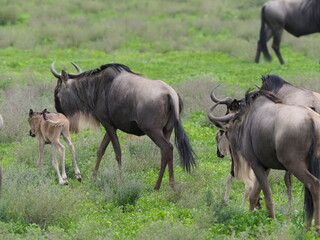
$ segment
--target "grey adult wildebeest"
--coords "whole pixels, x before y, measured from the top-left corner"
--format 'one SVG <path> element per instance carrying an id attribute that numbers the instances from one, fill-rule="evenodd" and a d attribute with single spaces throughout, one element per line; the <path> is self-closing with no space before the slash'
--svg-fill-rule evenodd
<path id="1" fill-rule="evenodd" d="M 303 88 L 295 86 L 286 81 L 279 76 L 275 75 L 269 75 L 261 78 L 262 84 L 260 88 L 261 90 L 270 91 L 279 98 L 283 99 L 283 102 L 287 104 L 298 105 L 302 105 L 310 108 L 316 112 L 320 114 L 320 94 Z"/>
<path id="2" fill-rule="evenodd" d="M 101 159 L 110 141 L 111 141 L 119 167 L 121 166 L 121 151 L 119 141 L 116 133 L 117 129 L 121 130 L 127 133 L 137 135 L 148 135 L 151 139 L 161 150 L 161 167 L 155 189 L 159 189 L 166 166 L 168 165 L 169 173 L 169 182 L 173 189 L 175 184 L 173 166 L 173 147 L 170 141 L 171 132 L 175 129 L 175 142 L 179 152 L 182 166 L 189 172 L 191 167 L 195 165 L 194 153 L 181 123 L 180 116 L 182 109 L 182 101 L 179 96 L 172 87 L 160 80 L 151 80 L 133 72 L 126 66 L 121 64 L 109 64 L 103 65 L 99 68 L 76 74 L 67 74 L 63 69 L 60 75 L 54 69 L 54 63 L 51 64 L 51 72 L 58 79 L 54 94 L 56 110 L 66 115 L 70 120 L 72 130 L 76 132 L 79 130 L 79 121 L 83 118 L 87 121 L 97 124 L 102 124 L 106 132 L 97 152 L 97 159 L 92 177 L 96 178 Z"/>
<path id="3" fill-rule="evenodd" d="M 319 170 L 320 160 L 320 115 L 308 107 L 283 104 L 281 100 L 271 93 L 266 91 L 261 90 L 256 92 L 246 94 L 246 97 L 240 101 L 227 98 L 216 103 L 207 112 L 208 118 L 218 127 L 227 132 L 231 153 L 235 161 L 241 157 L 248 161 L 254 172 L 264 193 L 267 209 L 271 217 L 275 217 L 273 200 L 271 194 L 271 190 L 268 181 L 267 176 L 270 169 L 288 170 L 302 182 L 305 186 L 305 206 L 307 218 L 307 227 L 310 228 L 313 216 L 315 219 L 315 224 L 319 232 L 320 222 L 320 201 L 319 197 L 320 191 L 320 174 Z M 234 109 L 239 109 L 234 113 L 230 113 L 221 117 L 214 116 L 213 112 L 216 107 L 221 104 L 231 103 L 234 104 Z M 253 209 L 258 199 L 260 190 L 258 187 L 250 197 L 250 209 Z"/>
<path id="4" fill-rule="evenodd" d="M 260 38 L 258 42 L 257 50 L 255 59 L 255 63 L 259 63 L 260 55 L 262 50 L 264 56 L 267 61 L 271 61 L 271 57 L 268 51 L 267 44 L 268 40 L 273 36 L 273 41 L 272 46 L 281 64 L 285 64 L 280 51 L 280 47 L 281 37 L 284 29 L 293 35 L 297 37 L 318 32 L 320 31 L 320 0 L 271 0 L 264 4 L 261 10 L 261 21 Z"/>

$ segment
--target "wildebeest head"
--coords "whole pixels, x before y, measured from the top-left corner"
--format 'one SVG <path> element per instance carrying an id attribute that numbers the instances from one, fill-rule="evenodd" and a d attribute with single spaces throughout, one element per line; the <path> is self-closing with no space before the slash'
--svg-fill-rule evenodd
<path id="1" fill-rule="evenodd" d="M 229 97 L 227 97 L 223 99 L 218 99 L 214 94 L 214 92 L 217 87 L 216 87 L 214 88 L 213 88 L 210 94 L 211 99 L 215 102 L 215 106 L 214 104 L 207 112 L 207 115 L 211 122 L 213 122 L 217 127 L 221 129 L 226 130 L 228 129 L 228 123 L 233 119 L 240 108 L 240 104 L 241 102 L 235 99 L 233 99 Z M 227 106 L 227 110 L 225 116 L 221 117 L 214 117 L 212 113 L 215 108 L 221 104 Z"/>
<path id="2" fill-rule="evenodd" d="M 99 125 L 98 121 L 89 113 L 92 112 L 92 107 L 87 104 L 84 104 L 84 102 L 91 102 L 86 99 L 81 100 L 86 97 L 86 93 L 80 91 L 86 90 L 90 91 L 91 90 L 89 86 L 85 86 L 80 88 L 74 87 L 72 86 L 82 84 L 78 79 L 86 75 L 91 74 L 98 69 L 91 70 L 88 74 L 88 71 L 83 73 L 79 66 L 74 63 L 72 63 L 78 71 L 78 74 L 67 73 L 66 71 L 62 70 L 60 75 L 54 68 L 55 61 L 53 62 L 50 68 L 51 72 L 57 79 L 57 84 L 54 91 L 54 95 L 55 107 L 58 112 L 64 114 L 69 119 L 70 123 L 70 130 L 77 133 L 82 123 L 90 123 L 86 125 L 97 127 Z M 77 89 L 81 89 L 78 92 Z M 95 95 L 92 92 L 91 95 Z"/>
<path id="3" fill-rule="evenodd" d="M 260 88 L 260 90 L 270 91 L 276 94 L 285 84 L 291 84 L 287 82 L 279 76 L 275 75 L 266 75 L 268 76 L 264 76 L 260 79 L 262 80 L 262 85 Z"/>
<path id="4" fill-rule="evenodd" d="M 215 87 L 211 93 L 211 99 L 216 103 L 207 111 L 207 115 L 210 121 L 216 125 L 217 127 L 226 131 L 232 126 L 234 122 L 241 119 L 245 114 L 250 107 L 251 103 L 259 96 L 265 96 L 270 100 L 276 103 L 282 103 L 283 101 L 270 92 L 262 90 L 251 92 L 251 89 L 248 90 L 244 98 L 240 100 L 234 99 L 233 101 L 230 97 L 220 100 L 214 97 L 214 93 Z M 223 104 L 227 106 L 227 112 L 225 116 L 219 117 L 214 116 L 212 113 L 217 106 Z"/>
<path id="5" fill-rule="evenodd" d="M 34 112 L 31 108 L 29 111 L 29 116 L 28 121 L 31 128 L 29 131 L 29 135 L 32 137 L 35 137 L 40 125 L 41 120 L 42 116 L 42 112 Z"/>
<path id="6" fill-rule="evenodd" d="M 222 130 L 219 130 L 216 135 L 215 139 L 216 139 L 217 150 L 216 152 L 218 157 L 220 158 L 224 158 L 226 156 L 230 156 L 229 146 L 229 142 L 226 135 L 226 132 Z"/>

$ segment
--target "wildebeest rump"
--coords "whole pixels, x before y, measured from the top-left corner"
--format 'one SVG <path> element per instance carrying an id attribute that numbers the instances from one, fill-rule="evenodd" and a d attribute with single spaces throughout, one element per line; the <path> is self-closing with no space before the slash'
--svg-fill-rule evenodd
<path id="1" fill-rule="evenodd" d="M 60 184 L 68 184 L 67 177 L 65 169 L 65 148 L 59 141 L 61 134 L 69 146 L 72 155 L 75 174 L 77 179 L 81 182 L 81 177 L 79 169 L 77 165 L 74 146 L 72 144 L 69 132 L 69 121 L 63 114 L 59 113 L 49 113 L 46 109 L 41 112 L 34 112 L 31 108 L 29 112 L 29 117 L 28 121 L 31 128 L 30 132 L 30 136 L 37 137 L 38 141 L 39 155 L 37 163 L 38 172 L 42 168 L 44 144 L 51 144 L 52 150 L 52 162 L 53 166 L 57 173 Z M 62 169 L 62 174 L 60 174 L 58 162 L 56 158 L 56 147 L 60 154 Z"/>
<path id="2" fill-rule="evenodd" d="M 305 186 L 305 205 L 307 216 L 307 226 L 310 228 L 313 214 L 315 218 L 315 226 L 320 227 L 320 201 L 319 197 L 320 189 L 319 173 L 320 155 L 320 115 L 309 108 L 301 106 L 281 104 L 279 99 L 269 92 L 263 91 L 258 91 L 253 93 L 247 94 L 245 98 L 240 101 L 236 100 L 234 102 L 238 111 L 221 117 L 217 117 L 213 115 L 213 111 L 221 102 L 217 103 L 208 110 L 207 114 L 210 120 L 218 127 L 227 131 L 231 152 L 235 160 L 240 156 L 249 162 L 260 184 L 264 193 L 267 208 L 271 217 L 275 217 L 274 210 L 274 205 L 269 184 L 267 178 L 267 173 L 269 169 L 277 169 L 288 170 L 302 182 Z M 252 209 L 257 201 L 260 189 L 250 196 L 250 208 Z"/>
<path id="3" fill-rule="evenodd" d="M 74 132 L 79 130 L 79 120 L 84 117 L 86 120 L 97 124 L 101 123 L 106 131 L 105 135 L 98 149 L 96 165 L 93 172 L 93 178 L 96 178 L 101 159 L 110 141 L 113 146 L 119 167 L 121 166 L 121 151 L 119 141 L 116 132 L 119 129 L 127 133 L 140 136 L 145 134 L 149 136 L 152 140 L 161 150 L 161 166 L 157 183 L 156 182 L 155 189 L 159 189 L 166 166 L 168 165 L 169 173 L 169 180 L 171 187 L 175 184 L 173 169 L 173 147 L 170 141 L 171 132 L 175 129 L 175 140 L 180 156 L 182 166 L 188 171 L 195 164 L 194 153 L 181 123 L 180 117 L 180 113 L 182 109 L 182 101 L 179 96 L 172 87 L 160 80 L 151 80 L 133 72 L 126 66 L 121 64 L 107 64 L 95 69 L 78 74 L 68 74 L 64 71 L 60 74 L 54 71 L 54 62 L 51 66 L 51 71 L 58 80 L 55 90 L 55 106 L 57 111 L 63 113 L 70 119 L 71 124 L 71 128 Z"/>
<path id="4" fill-rule="evenodd" d="M 319 32 L 320 30 L 320 0 L 271 0 L 264 4 L 261 10 L 261 21 L 260 38 L 258 43 L 255 61 L 257 63 L 259 62 L 261 50 L 266 60 L 271 61 L 271 57 L 268 50 L 267 45 L 268 40 L 273 36 L 273 41 L 272 46 L 281 64 L 285 64 L 280 51 L 281 36 L 284 29 L 294 36 L 298 37 L 309 34 Z"/>

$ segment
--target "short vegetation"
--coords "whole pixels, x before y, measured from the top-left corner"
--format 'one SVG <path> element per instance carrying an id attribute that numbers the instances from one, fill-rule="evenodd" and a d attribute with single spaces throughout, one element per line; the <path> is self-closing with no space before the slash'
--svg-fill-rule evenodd
<path id="1" fill-rule="evenodd" d="M 78 0 L 63 1 L 15 0 L 0 0 L 0 114 L 4 117 L 5 127 L 0 133 L 0 157 L 3 175 L 3 181 L 0 202 L 0 239 L 204 239 L 316 239 L 315 232 L 305 230 L 303 207 L 303 186 L 294 178 L 293 204 L 289 207 L 283 178 L 284 172 L 273 171 L 270 178 L 276 209 L 276 219 L 269 219 L 262 199 L 263 209 L 251 212 L 247 208 L 241 208 L 244 184 L 235 180 L 232 186 L 229 206 L 222 203 L 226 179 L 231 167 L 229 159 L 219 159 L 216 155 L 215 135 L 218 130 L 208 122 L 205 112 L 212 103 L 209 95 L 212 88 L 220 84 L 216 95 L 242 97 L 247 89 L 261 84 L 260 77 L 270 73 L 279 75 L 291 83 L 320 92 L 319 43 L 319 33 L 297 39 L 285 33 L 281 50 L 287 64 L 281 66 L 270 48 L 274 61 L 269 63 L 262 60 L 260 64 L 253 64 L 259 32 L 261 0 L 201 0 L 171 1 L 137 0 L 126 1 Z M 102 160 L 98 180 L 92 182 L 91 175 L 95 162 L 97 149 L 103 137 L 104 129 L 86 129 L 71 137 L 76 149 L 78 164 L 83 178 L 81 184 L 75 179 L 70 153 L 66 150 L 66 168 L 69 181 L 69 186 L 60 186 L 51 163 L 51 150 L 49 146 L 45 146 L 44 163 L 41 174 L 36 171 L 37 141 L 28 136 L 29 126 L 27 121 L 29 109 L 55 111 L 53 93 L 56 82 L 50 71 L 50 65 L 55 60 L 57 71 L 77 72 L 69 62 L 75 62 L 85 71 L 107 63 L 121 63 L 151 79 L 160 79 L 172 85 L 182 97 L 184 104 L 182 122 L 197 156 L 198 166 L 189 175 L 180 168 L 178 152 L 174 151 L 175 177 L 177 181 L 177 191 L 171 190 L 166 171 L 160 191 L 153 190 L 160 166 L 160 150 L 146 137 L 138 137 L 119 132 L 123 156 L 123 166 L 119 172 L 111 143 Z"/>

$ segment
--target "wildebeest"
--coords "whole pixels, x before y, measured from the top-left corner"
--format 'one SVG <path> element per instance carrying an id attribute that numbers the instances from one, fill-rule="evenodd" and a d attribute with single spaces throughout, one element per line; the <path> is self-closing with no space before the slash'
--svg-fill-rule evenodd
<path id="1" fill-rule="evenodd" d="M 243 198 L 242 206 L 244 207 L 246 202 L 254 189 L 258 183 L 253 171 L 249 164 L 245 159 L 241 158 L 236 161 L 233 160 L 229 149 L 229 143 L 226 132 L 219 130 L 216 135 L 217 152 L 217 156 L 224 159 L 224 156 L 228 156 L 231 160 L 231 171 L 227 179 L 226 188 L 224 198 L 224 202 L 226 205 L 229 201 L 230 190 L 232 182 L 233 177 L 243 182 L 245 185 L 244 200 Z M 287 170 L 284 176 L 284 180 L 287 188 L 288 201 L 290 205 L 292 202 L 292 174 L 289 172 Z M 258 209 L 262 208 L 260 201 L 260 196 L 255 208 Z"/>
<path id="2" fill-rule="evenodd" d="M 262 82 L 260 89 L 262 90 L 271 91 L 275 95 L 283 100 L 284 103 L 288 104 L 297 105 L 301 105 L 309 107 L 315 111 L 320 114 L 320 94 L 303 88 L 295 86 L 289 83 L 279 76 L 275 75 L 269 75 L 261 78 Z"/>
<path id="3" fill-rule="evenodd" d="M 52 150 L 52 162 L 53 166 L 57 173 L 60 184 L 68 184 L 67 177 L 65 169 L 65 148 L 59 141 L 61 134 L 69 147 L 72 155 L 75 174 L 78 181 L 81 181 L 81 176 L 80 171 L 77 165 L 74 146 L 71 141 L 69 130 L 69 121 L 63 114 L 59 113 L 53 113 L 49 112 L 45 109 L 41 112 L 34 112 L 31 108 L 29 112 L 29 117 L 28 121 L 31 128 L 29 134 L 33 137 L 37 137 L 38 141 L 39 155 L 37 163 L 37 168 L 39 172 L 42 166 L 43 158 L 43 150 L 45 144 L 51 144 Z M 58 162 L 56 158 L 56 147 L 60 154 L 62 169 L 62 175 L 60 175 L 59 166 Z"/>
<path id="4" fill-rule="evenodd" d="M 127 66 L 120 64 L 109 64 L 103 65 L 99 68 L 76 74 L 67 74 L 63 69 L 60 75 L 54 69 L 54 63 L 52 63 L 50 70 L 58 80 L 54 93 L 55 101 L 55 106 L 57 111 L 66 115 L 70 120 L 72 131 L 79 131 L 79 121 L 83 118 L 87 121 L 97 124 L 101 123 L 106 132 L 97 152 L 97 159 L 92 177 L 96 178 L 101 159 L 110 141 L 111 141 L 119 167 L 121 166 L 121 151 L 119 141 L 116 132 L 118 129 L 127 133 L 137 135 L 148 135 L 151 139 L 161 150 L 161 166 L 158 179 L 154 188 L 159 189 L 166 166 L 168 165 L 169 173 L 169 183 L 174 188 L 175 183 L 173 167 L 173 147 L 170 141 L 171 132 L 175 129 L 175 142 L 179 152 L 182 166 L 188 171 L 195 165 L 195 156 L 186 134 L 182 126 L 180 118 L 180 114 L 182 110 L 182 100 L 172 87 L 160 80 L 151 80 L 131 71 Z"/>
<path id="5" fill-rule="evenodd" d="M 264 193 L 267 209 L 271 217 L 275 218 L 274 209 L 274 205 L 269 184 L 267 178 L 269 169 L 275 169 L 288 170 L 302 182 L 305 186 L 305 205 L 308 229 L 311 225 L 313 214 L 315 219 L 315 226 L 320 227 L 320 201 L 319 197 L 320 189 L 320 174 L 319 170 L 320 158 L 320 115 L 307 107 L 301 106 L 282 104 L 282 101 L 271 93 L 266 91 L 261 90 L 256 92 L 246 94 L 246 97 L 240 101 L 231 99 L 234 109 L 239 109 L 234 113 L 230 113 L 221 117 L 214 116 L 213 112 L 216 107 L 221 104 L 225 104 L 225 102 L 219 102 L 209 109 L 207 113 L 209 119 L 218 127 L 227 131 L 228 139 L 230 143 L 230 150 L 234 160 L 239 159 L 239 156 L 248 161 L 254 172 Z M 255 193 L 250 196 L 250 209 L 253 209 L 256 202 L 259 196 L 260 189 L 255 189 Z"/>
<path id="6" fill-rule="evenodd" d="M 320 0 L 271 0 L 264 4 L 261 10 L 261 20 L 260 39 L 259 39 L 256 53 L 255 62 L 258 63 L 262 51 L 266 60 L 271 61 L 271 57 L 268 51 L 267 44 L 268 40 L 273 36 L 273 41 L 272 46 L 281 64 L 285 64 L 281 55 L 280 50 L 281 35 L 282 35 L 284 29 L 294 36 L 298 37 L 309 34 L 319 32 L 320 30 Z"/>

